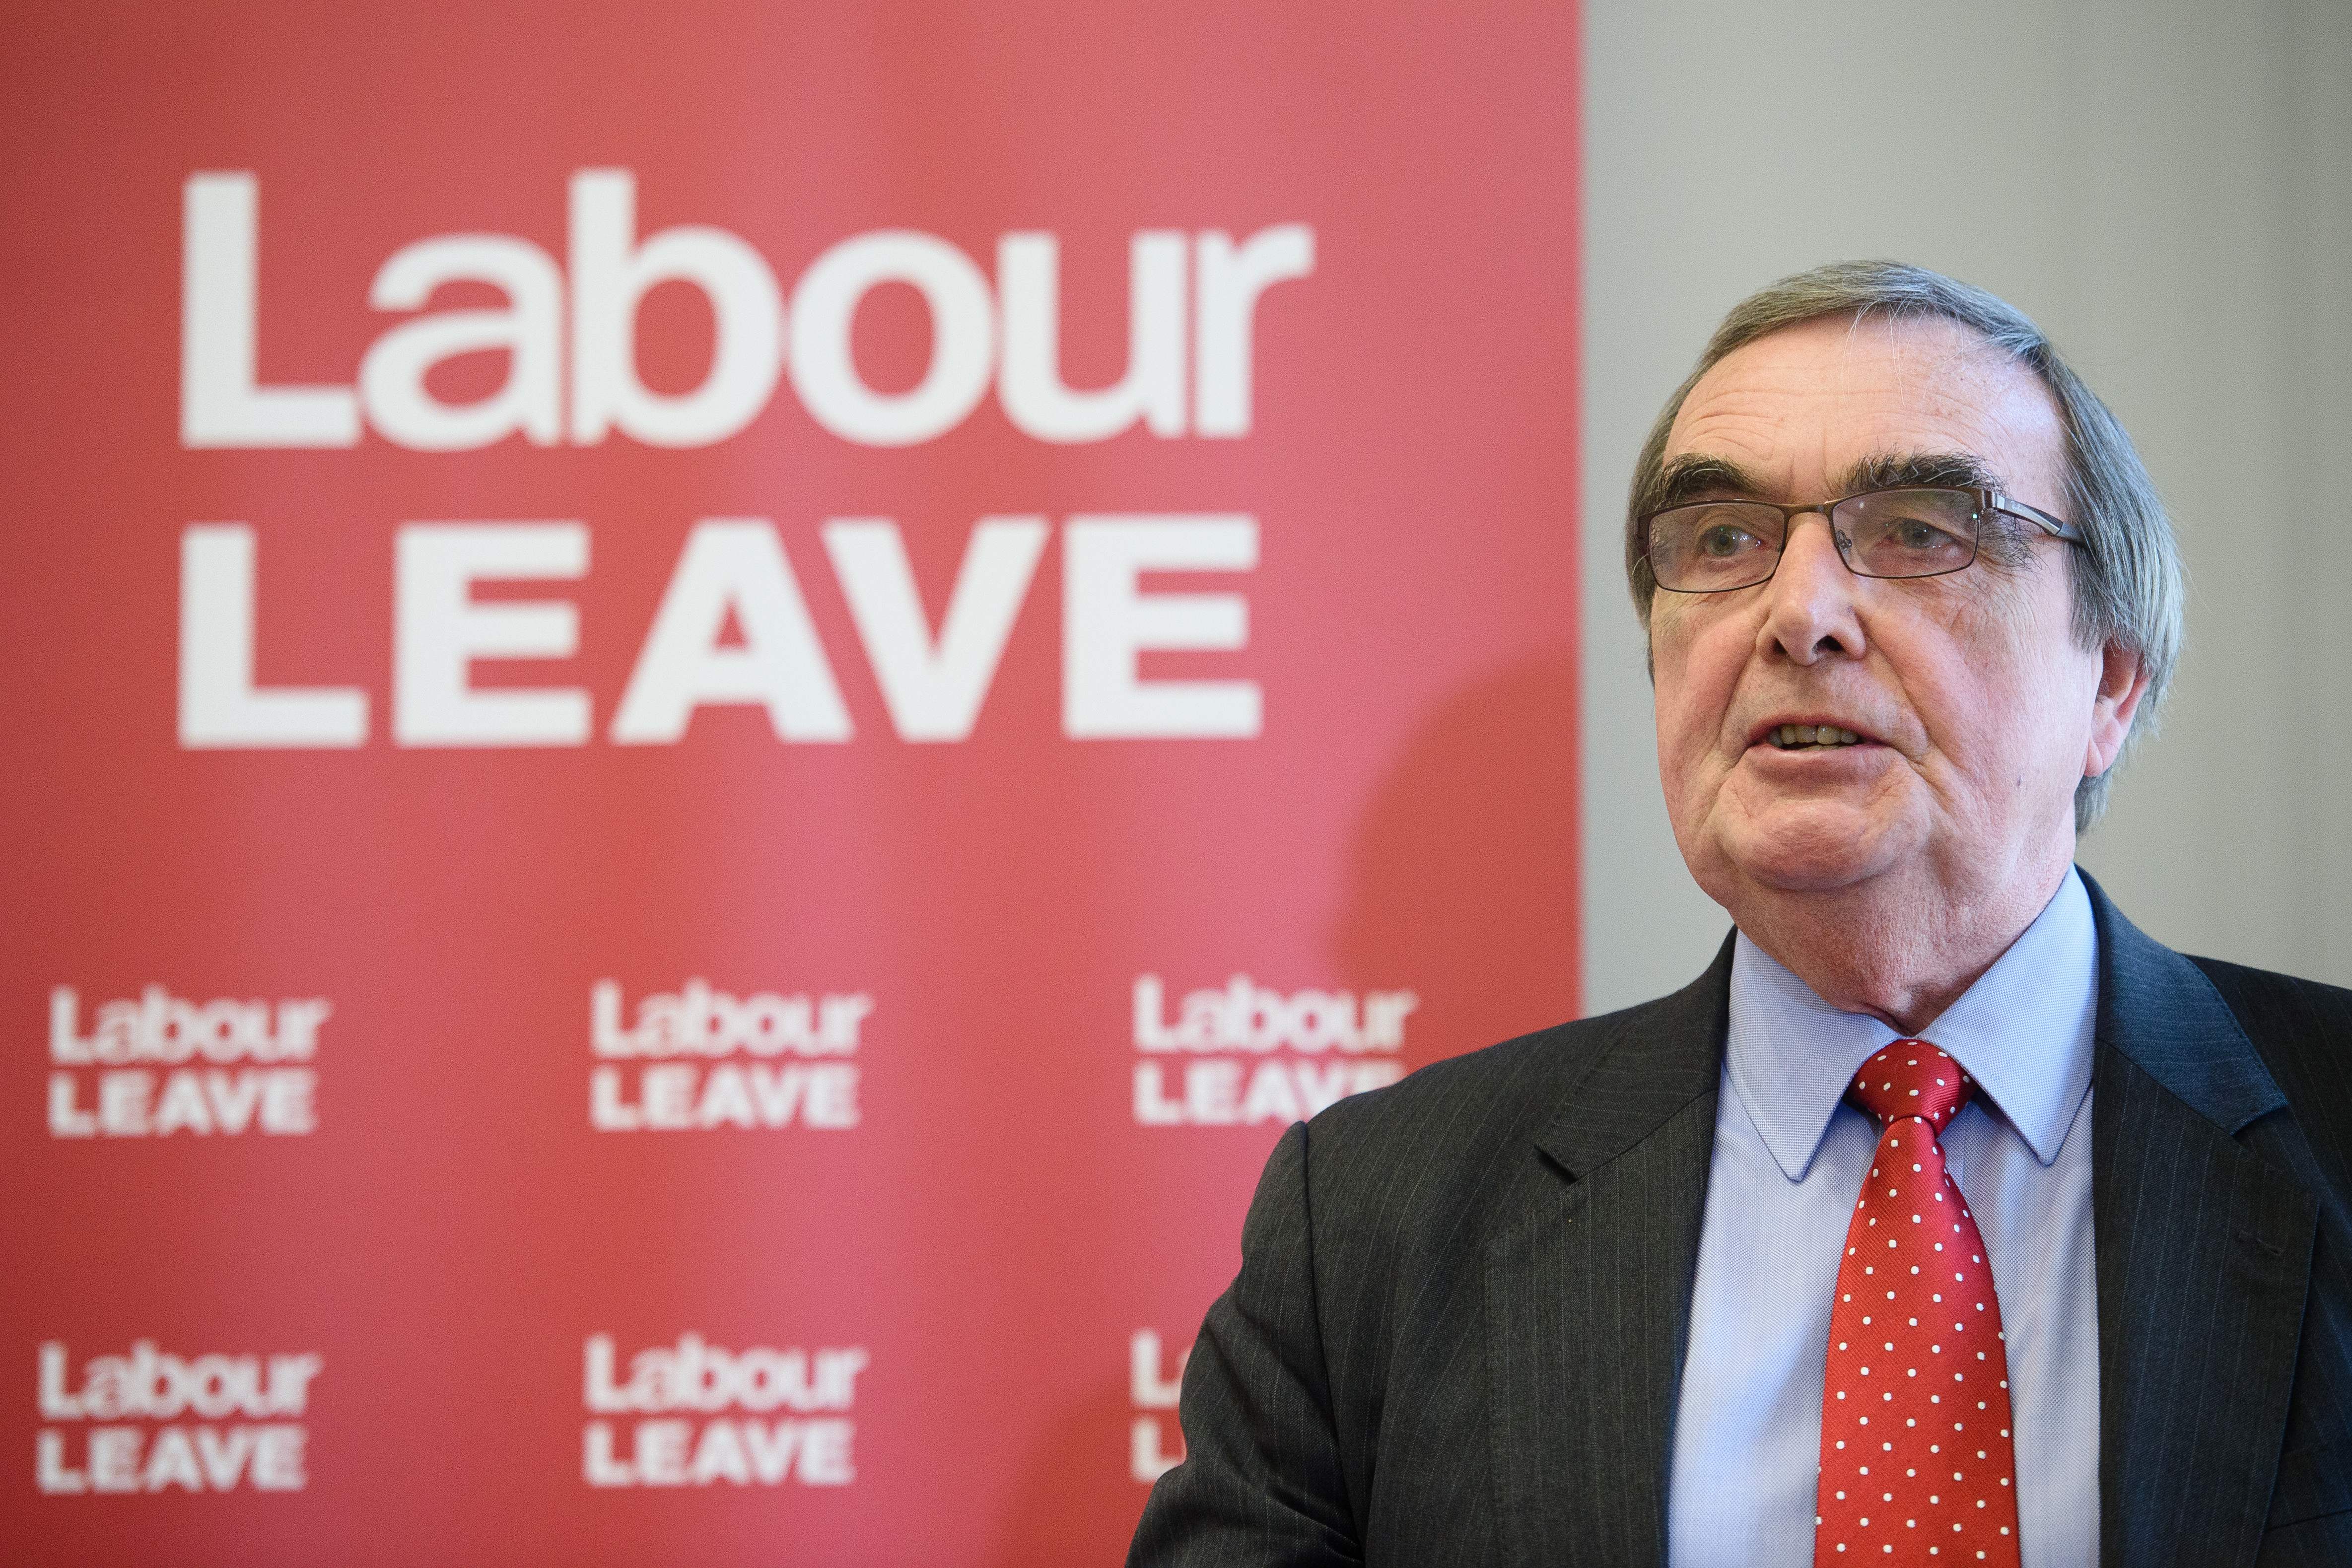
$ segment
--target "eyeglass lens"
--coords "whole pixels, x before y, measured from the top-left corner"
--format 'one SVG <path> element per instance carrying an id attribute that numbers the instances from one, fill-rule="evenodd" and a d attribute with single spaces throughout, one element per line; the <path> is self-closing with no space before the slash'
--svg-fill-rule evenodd
<path id="1" fill-rule="evenodd" d="M 1976 496 L 1963 489 L 1916 488 L 1874 492 L 1844 498 L 1827 508 L 1835 545 L 1848 568 L 1858 575 L 1880 578 L 1926 577 L 1958 570 L 1974 560 L 1978 538 Z M 1658 586 L 1678 591 L 1718 591 L 1752 585 L 1772 576 L 1785 543 L 1790 520 L 1779 507 L 1753 501 L 1702 502 L 1662 511 L 1649 520 L 1649 558 Z"/>

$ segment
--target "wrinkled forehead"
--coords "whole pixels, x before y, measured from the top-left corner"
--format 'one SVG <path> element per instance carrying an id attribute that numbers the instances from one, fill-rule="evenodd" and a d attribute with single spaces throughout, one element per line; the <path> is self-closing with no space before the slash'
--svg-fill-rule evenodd
<path id="1" fill-rule="evenodd" d="M 1798 501 L 1827 498 L 1844 491 L 1850 477 L 1887 458 L 1950 454 L 1973 457 L 1997 485 L 2030 503 L 2052 508 L 2063 503 L 2064 433 L 2053 396 L 2037 375 L 1964 326 L 1938 319 L 1892 319 L 1876 314 L 1857 321 L 1840 316 L 1779 329 L 1741 347 L 1711 367 L 1693 388 L 1672 423 L 1664 455 L 1668 465 L 1692 456 L 1717 459 L 1747 475 L 1768 500 Z"/>

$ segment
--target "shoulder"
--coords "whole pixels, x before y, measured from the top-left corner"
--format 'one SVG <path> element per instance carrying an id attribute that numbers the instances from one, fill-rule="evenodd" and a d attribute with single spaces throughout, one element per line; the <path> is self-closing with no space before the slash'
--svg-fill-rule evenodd
<path id="1" fill-rule="evenodd" d="M 1595 1068 L 1610 1056 L 1685 1030 L 1695 993 L 1705 993 L 1711 974 L 1685 992 L 1612 1014 L 1565 1023 L 1423 1067 L 1398 1083 L 1343 1099 L 1307 1124 L 1300 1151 L 1318 1230 L 1330 1224 L 1369 1224 L 1385 1232 L 1423 1225 L 1478 1230 L 1475 1215 L 1491 1210 L 1538 1170 L 1536 1141 L 1549 1124 L 1578 1101 Z"/>
<path id="2" fill-rule="evenodd" d="M 2188 958 L 2211 983 L 2260 1055 L 2307 1134 L 2342 1145 L 2352 1140 L 2352 989 L 2206 957 Z"/>
<path id="3" fill-rule="evenodd" d="M 1372 1138 L 1385 1142 L 1443 1130 L 1454 1141 L 1472 1128 L 1500 1123 L 1517 1124 L 1553 1107 L 1611 1048 L 1641 1038 L 1677 998 L 1665 998 L 1605 1015 L 1562 1023 L 1426 1065 L 1391 1086 L 1345 1098 L 1313 1119 L 1310 1131 L 1316 1140 Z"/>
<path id="4" fill-rule="evenodd" d="M 2094 880 L 2083 873 L 2099 933 L 2100 1037 L 2201 1114 L 2252 1145 L 2305 1143 L 2335 1176 L 2335 1186 L 2352 1203 L 2352 991 L 2324 983 L 2179 952 L 2150 937 L 2124 917 Z"/>
<path id="5" fill-rule="evenodd" d="M 2250 1035 L 2269 1034 L 2298 1042 L 2332 1037 L 2339 1046 L 2352 1031 L 2352 989 L 2211 958 L 2184 955 L 2210 980 Z"/>

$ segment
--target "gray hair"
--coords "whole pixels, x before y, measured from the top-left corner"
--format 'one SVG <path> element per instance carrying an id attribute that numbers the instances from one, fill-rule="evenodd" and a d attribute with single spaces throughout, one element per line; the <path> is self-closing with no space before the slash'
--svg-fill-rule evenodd
<path id="1" fill-rule="evenodd" d="M 2056 402 L 2067 445 L 2066 504 L 2085 541 L 2071 566 L 2074 635 L 2085 649 L 2118 645 L 2137 656 L 2149 682 L 2126 750 L 2151 729 L 2181 645 L 2184 589 L 2175 541 L 2161 499 L 2136 449 L 2114 414 L 2062 359 L 2044 334 L 2018 309 L 1983 290 L 1926 269 L 1886 260 L 1834 263 L 1781 279 L 1743 300 L 1723 319 L 1693 371 L 1668 400 L 1641 450 L 1629 498 L 1625 541 L 1627 573 L 1635 607 L 1646 632 L 1655 589 L 1645 558 L 1640 519 L 1657 506 L 1664 484 L 1663 456 L 1672 424 L 1696 381 L 1731 352 L 1771 332 L 1823 318 L 1848 317 L 1858 322 L 1876 312 L 1893 320 L 1937 319 L 1957 322 L 2036 373 Z M 2077 831 L 2086 831 L 2102 814 L 2119 758 L 2104 774 L 2081 780 L 2074 799 Z"/>

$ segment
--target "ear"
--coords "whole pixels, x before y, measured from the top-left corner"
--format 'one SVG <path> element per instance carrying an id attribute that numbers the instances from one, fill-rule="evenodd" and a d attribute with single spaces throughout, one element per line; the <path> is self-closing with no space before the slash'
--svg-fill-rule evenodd
<path id="1" fill-rule="evenodd" d="M 2111 643 L 2103 650 L 2101 676 L 2095 698 L 2092 727 L 2084 768 L 2084 777 L 2098 777 L 2113 766 L 2127 739 L 2139 706 L 2148 685 L 2148 677 L 2137 654 Z"/>

